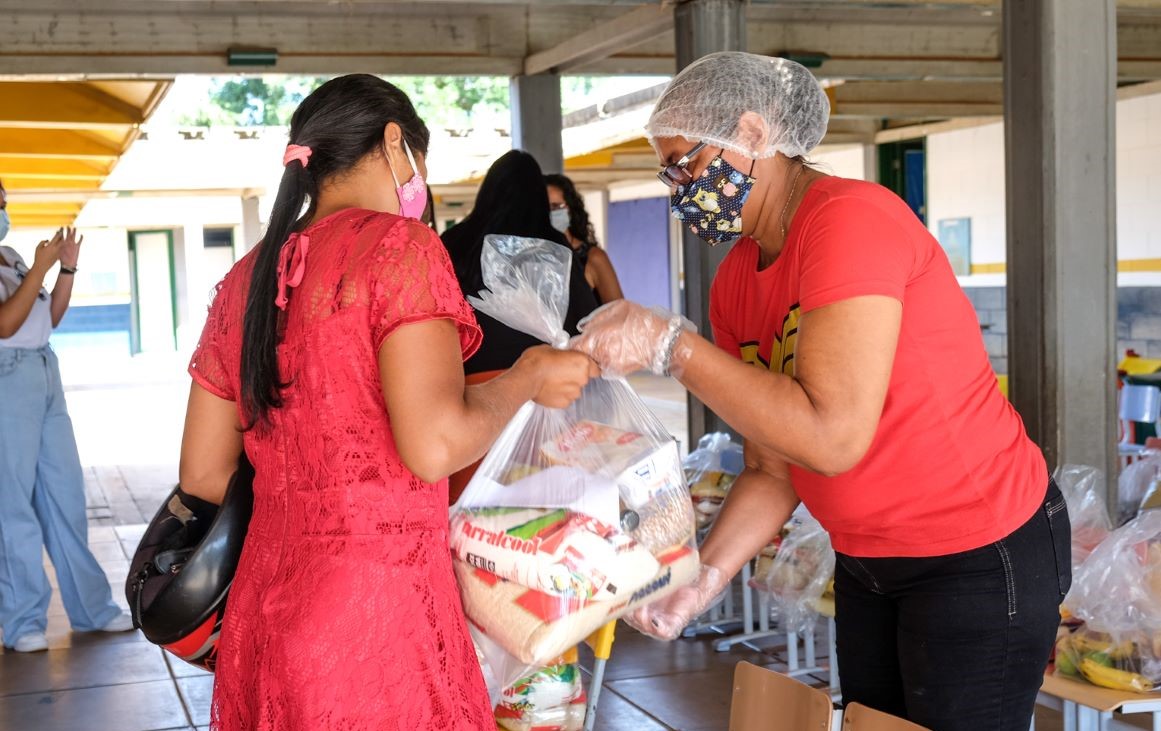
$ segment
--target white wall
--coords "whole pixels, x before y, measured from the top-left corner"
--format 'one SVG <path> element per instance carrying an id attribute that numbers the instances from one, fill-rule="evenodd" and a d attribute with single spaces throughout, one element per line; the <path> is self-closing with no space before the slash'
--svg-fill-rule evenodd
<path id="1" fill-rule="evenodd" d="M 971 260 L 973 264 L 1005 262 L 1006 232 L 1005 203 L 1004 136 L 1002 123 L 933 135 L 927 139 L 927 220 L 931 232 L 937 236 L 941 219 L 971 218 Z M 980 275 L 960 278 L 966 284 L 981 283 Z"/>
<path id="2" fill-rule="evenodd" d="M 129 302 L 130 292 L 129 266 L 126 235 L 123 229 L 79 227 L 78 231 L 84 237 L 75 278 L 72 304 L 93 305 Z M 38 243 L 53 236 L 55 229 L 20 228 L 14 230 L 2 243 L 15 249 L 31 264 Z M 51 289 L 56 277 L 55 270 L 48 276 L 46 285 Z"/>
<path id="3" fill-rule="evenodd" d="M 1161 222 L 1156 215 L 1161 206 L 1161 94 L 1118 102 L 1117 110 L 1117 220 L 1118 260 L 1161 258 Z"/>
<path id="4" fill-rule="evenodd" d="M 1006 259 L 1004 136 L 1002 122 L 933 135 L 927 138 L 928 226 L 935 236 L 941 219 L 971 217 L 972 247 L 972 264 L 1002 264 Z M 1117 102 L 1117 217 L 1118 261 L 1161 258 L 1161 224 L 1155 214 L 1161 204 L 1161 94 Z M 1125 272 L 1118 275 L 1118 283 L 1123 286 L 1161 286 L 1161 272 Z M 966 286 L 995 286 L 1005 284 L 1003 274 L 977 274 L 959 279 Z"/>
<path id="5" fill-rule="evenodd" d="M 824 172 L 841 177 L 857 179 L 868 179 L 865 167 L 865 158 L 863 145 L 819 148 L 807 156 L 809 160 Z"/>

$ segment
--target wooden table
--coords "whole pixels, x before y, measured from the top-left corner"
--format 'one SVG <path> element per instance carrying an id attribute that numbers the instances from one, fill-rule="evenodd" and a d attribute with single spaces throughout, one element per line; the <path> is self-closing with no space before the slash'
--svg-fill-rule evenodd
<path id="1" fill-rule="evenodd" d="M 1063 713 L 1064 731 L 1120 731 L 1138 728 L 1113 718 L 1115 710 L 1124 714 L 1143 713 L 1152 713 L 1152 730 L 1161 731 L 1161 691 L 1147 694 L 1101 688 L 1083 681 L 1061 677 L 1050 672 L 1045 674 L 1043 684 L 1037 698 L 1038 704 L 1059 710 Z"/>

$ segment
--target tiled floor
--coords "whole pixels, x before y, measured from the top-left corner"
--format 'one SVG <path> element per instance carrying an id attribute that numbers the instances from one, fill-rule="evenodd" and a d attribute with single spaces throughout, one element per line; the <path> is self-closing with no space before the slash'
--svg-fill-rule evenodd
<path id="1" fill-rule="evenodd" d="M 59 600 L 55 596 L 49 611 L 49 651 L 30 655 L 0 652 L 0 731 L 147 731 L 206 728 L 213 677 L 167 655 L 136 632 L 113 635 L 71 634 Z M 69 399 L 84 460 L 89 465 L 87 486 L 91 547 L 109 576 L 115 599 L 124 603 L 123 584 L 131 554 L 147 522 L 170 489 L 176 472 L 176 451 L 188 382 L 147 380 L 145 386 L 107 385 L 70 390 Z M 705 731 L 726 729 L 734 665 L 743 660 L 776 669 L 786 668 L 781 648 L 774 645 L 761 651 L 739 647 L 725 653 L 715 653 L 710 637 L 662 644 L 619 627 L 595 728 L 605 731 Z M 665 424 L 684 442 L 684 406 L 682 393 L 663 380 L 635 380 L 634 384 Z M 1036 724 L 1039 731 L 1058 731 L 1059 715 L 1041 710 Z M 109 414 L 134 414 L 111 425 Z M 581 656 L 586 669 L 591 658 Z M 822 678 L 806 678 L 822 685 Z"/>
<path id="2" fill-rule="evenodd" d="M 31 655 L 0 653 L 0 729 L 11 731 L 155 731 L 162 729 L 201 729 L 207 725 L 213 677 L 166 654 L 136 632 L 113 635 L 70 634 L 60 601 L 55 596 L 49 611 L 50 651 Z M 643 637 L 620 626 L 595 726 L 604 731 L 707 731 L 726 728 L 734 665 L 742 660 L 779 670 L 786 668 L 784 648 L 774 644 L 760 651 L 739 646 L 726 653 L 714 652 L 711 637 L 665 643 Z M 130 556 L 145 526 L 140 521 L 159 504 L 168 489 L 162 469 L 96 468 L 89 469 L 90 543 L 109 576 L 116 600 L 123 602 L 122 585 Z M 1041 711 L 1038 729 L 1056 731 L 1060 725 L 1052 712 Z M 586 670 L 591 668 L 591 655 L 581 655 Z M 824 686 L 822 675 L 805 679 Z M 107 497 L 124 490 L 118 501 Z"/>

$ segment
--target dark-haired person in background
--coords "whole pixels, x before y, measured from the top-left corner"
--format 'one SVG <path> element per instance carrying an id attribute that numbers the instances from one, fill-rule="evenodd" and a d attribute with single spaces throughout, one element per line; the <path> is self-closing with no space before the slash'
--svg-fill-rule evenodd
<path id="1" fill-rule="evenodd" d="M 481 386 L 465 387 L 463 360 L 477 349 L 481 335 L 437 236 L 419 220 L 428 202 L 424 181 L 429 132 L 405 93 L 373 75 L 334 78 L 305 98 L 292 117 L 284 171 L 264 240 L 222 280 L 189 371 L 193 377 L 180 468 L 183 491 L 217 503 L 243 449 L 255 468 L 253 515 L 222 627 L 211 721 L 217 731 L 397 728 L 463 730 L 493 727 L 487 693 L 464 619 L 448 553 L 447 475 L 481 456 L 521 405 L 530 399 L 556 408 L 572 402 L 596 369 L 586 356 L 545 347 L 529 349 L 504 376 Z"/>
<path id="2" fill-rule="evenodd" d="M 484 287 L 481 268 L 481 256 L 485 237 L 490 234 L 503 234 L 537 238 L 568 246 L 565 236 L 553 227 L 550 221 L 548 199 L 541 169 L 533 156 L 525 151 L 513 150 L 500 157 L 490 168 L 481 184 L 472 211 L 461 221 L 443 234 L 442 239 L 450 255 L 459 282 L 465 295 L 477 295 Z M 464 364 L 469 383 L 484 383 L 512 368 L 526 350 L 543 344 L 534 337 L 510 328 L 483 313 L 475 313 L 484 337 L 480 347 Z M 597 308 L 597 302 L 585 279 L 583 268 L 574 265 L 571 270 L 569 300 L 564 327 L 570 334 L 576 334 L 578 322 Z M 449 496 L 455 501 L 477 466 L 472 466 L 451 476 Z"/>
<path id="3" fill-rule="evenodd" d="M 57 577 L 61 599 L 74 631 L 124 631 L 132 629 L 132 620 L 112 600 L 108 580 L 88 547 L 84 478 L 71 421 L 66 405 L 57 358 L 49 344 L 50 334 L 68 311 L 82 238 L 72 228 L 58 230 L 51 240 L 39 242 L 31 267 L 12 247 L 0 246 L 0 622 L 4 645 L 21 653 L 47 650 L 47 613 L 52 591 L 43 566 L 43 551 L 47 549 Z M 0 241 L 9 231 L 6 192 L 0 183 Z M 51 294 L 42 286 L 45 278 L 57 262 L 61 265 Z"/>
<path id="4" fill-rule="evenodd" d="M 582 198 L 570 178 L 560 174 L 544 175 L 549 201 L 551 222 L 554 228 L 564 233 L 582 267 L 586 281 L 591 288 L 599 305 L 624 297 L 611 261 L 607 254 L 599 245 Z"/>

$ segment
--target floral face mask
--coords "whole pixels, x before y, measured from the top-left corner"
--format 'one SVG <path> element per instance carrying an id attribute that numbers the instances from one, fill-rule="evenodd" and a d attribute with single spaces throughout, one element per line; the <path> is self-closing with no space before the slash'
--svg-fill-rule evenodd
<path id="1" fill-rule="evenodd" d="M 733 241 L 739 237 L 742 229 L 741 211 L 756 181 L 753 177 L 742 173 L 727 162 L 719 155 L 712 159 L 700 176 L 687 185 L 677 188 L 671 197 L 671 209 L 673 216 L 692 232 L 712 246 Z"/>

